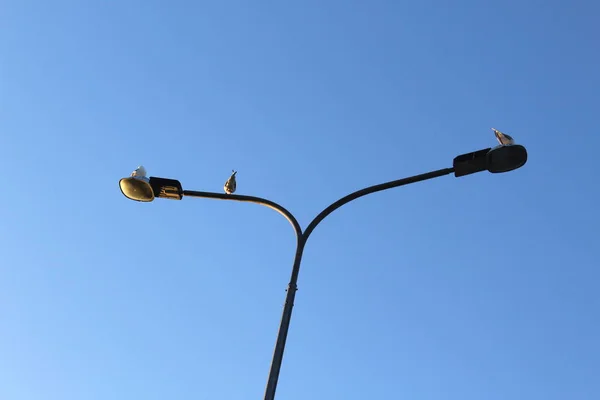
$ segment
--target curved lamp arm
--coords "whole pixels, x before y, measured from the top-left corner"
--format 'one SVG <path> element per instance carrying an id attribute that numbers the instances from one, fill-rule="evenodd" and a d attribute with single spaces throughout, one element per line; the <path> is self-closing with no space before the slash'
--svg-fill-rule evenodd
<path id="1" fill-rule="evenodd" d="M 272 201 L 258 197 L 243 195 L 226 194 L 210 192 L 183 190 L 181 183 L 178 180 L 158 177 L 146 177 L 146 169 L 142 166 L 140 166 L 128 177 L 120 179 L 119 184 L 121 191 L 125 197 L 135 201 L 146 202 L 150 202 L 157 198 L 163 198 L 175 200 L 181 200 L 185 196 L 192 197 L 255 203 L 273 209 L 286 218 L 294 229 L 299 245 L 302 238 L 302 230 L 296 218 L 284 207 Z"/>
<path id="2" fill-rule="evenodd" d="M 182 192 L 183 196 L 214 199 L 221 200 L 226 200 L 252 203 L 261 205 L 267 207 L 276 211 L 287 219 L 292 226 L 296 234 L 297 240 L 300 241 L 302 236 L 302 230 L 296 218 L 284 207 L 272 201 L 263 198 L 244 195 L 226 194 L 211 192 L 203 192 L 199 191 L 183 190 Z"/>
<path id="3" fill-rule="evenodd" d="M 304 232 L 304 240 L 305 242 L 318 224 L 323 221 L 326 217 L 339 208 L 348 203 L 361 197 L 377 192 L 397 187 L 422 181 L 450 174 L 454 172 L 454 168 L 446 168 L 435 171 L 389 182 L 368 187 L 354 192 L 340 199 L 333 203 L 325 209 L 313 219 Z"/>

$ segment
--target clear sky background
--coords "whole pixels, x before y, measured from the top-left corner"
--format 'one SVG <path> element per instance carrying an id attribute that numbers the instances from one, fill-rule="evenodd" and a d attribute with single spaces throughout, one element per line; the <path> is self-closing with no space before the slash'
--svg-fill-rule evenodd
<path id="1" fill-rule="evenodd" d="M 294 253 L 294 233 L 283 217 L 257 205 L 194 199 L 139 204 L 122 197 L 117 181 L 142 163 L 151 175 L 179 179 L 186 189 L 220 192 L 232 169 L 238 170 L 238 193 L 266 197 L 290 209 L 304 227 L 328 204 L 362 187 L 450 166 L 455 155 L 496 145 L 491 126 L 507 132 L 529 149 L 529 161 L 521 170 L 501 175 L 482 173 L 458 179 L 451 176 L 371 195 L 342 208 L 319 226 L 307 244 L 277 397 L 289 400 L 321 399 L 594 400 L 600 398 L 600 263 L 598 165 L 600 101 L 600 6 L 594 1 L 234 1 L 51 1 L 5 0 L 0 2 L 0 252 L 0 400 L 262 399 Z"/>

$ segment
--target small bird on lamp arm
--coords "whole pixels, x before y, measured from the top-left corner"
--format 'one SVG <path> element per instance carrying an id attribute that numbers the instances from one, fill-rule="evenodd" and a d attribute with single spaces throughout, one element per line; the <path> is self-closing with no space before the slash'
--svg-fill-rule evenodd
<path id="1" fill-rule="evenodd" d="M 224 190 L 226 194 L 232 194 L 235 192 L 236 188 L 236 175 L 237 171 L 233 170 L 231 175 L 225 183 L 224 186 Z"/>
<path id="2" fill-rule="evenodd" d="M 496 137 L 498 141 L 501 145 L 510 145 L 514 144 L 514 140 L 510 135 L 503 133 L 499 131 L 494 128 L 490 128 L 493 130 Z"/>

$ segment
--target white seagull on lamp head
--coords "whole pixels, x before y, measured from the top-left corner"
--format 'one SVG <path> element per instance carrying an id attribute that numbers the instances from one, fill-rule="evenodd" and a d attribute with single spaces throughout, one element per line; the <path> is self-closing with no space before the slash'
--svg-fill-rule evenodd
<path id="1" fill-rule="evenodd" d="M 510 135 L 503 133 L 499 131 L 494 128 L 490 128 L 493 130 L 496 137 L 498 141 L 501 145 L 510 145 L 514 144 L 514 140 Z"/>

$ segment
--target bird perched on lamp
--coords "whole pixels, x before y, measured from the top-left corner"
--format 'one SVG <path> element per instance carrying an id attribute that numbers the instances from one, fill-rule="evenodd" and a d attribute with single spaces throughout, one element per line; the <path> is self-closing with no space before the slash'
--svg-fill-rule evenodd
<path id="1" fill-rule="evenodd" d="M 503 133 L 499 131 L 494 128 L 490 128 L 493 130 L 496 137 L 498 141 L 501 145 L 510 145 L 514 144 L 514 140 L 510 135 Z"/>
<path id="2" fill-rule="evenodd" d="M 236 183 L 236 175 L 237 171 L 233 170 L 231 175 L 225 183 L 224 186 L 224 190 L 226 194 L 232 194 L 235 192 L 237 184 Z"/>

